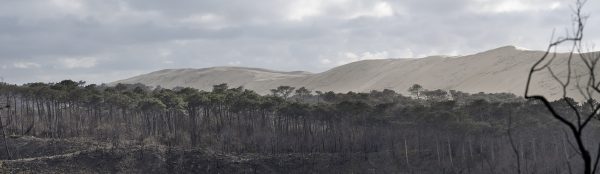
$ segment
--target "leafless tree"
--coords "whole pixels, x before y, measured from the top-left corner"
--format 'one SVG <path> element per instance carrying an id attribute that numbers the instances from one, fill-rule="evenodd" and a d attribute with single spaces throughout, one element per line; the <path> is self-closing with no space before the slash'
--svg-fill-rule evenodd
<path id="1" fill-rule="evenodd" d="M 596 154 L 593 159 L 590 149 L 591 140 L 585 138 L 585 134 L 591 132 L 589 126 L 593 118 L 597 118 L 600 104 L 596 102 L 594 98 L 600 93 L 600 83 L 596 79 L 596 70 L 600 55 L 593 53 L 583 53 L 590 50 L 584 50 L 583 39 L 583 34 L 586 18 L 588 17 L 581 13 L 586 0 L 577 0 L 573 9 L 573 14 L 574 28 L 571 32 L 567 32 L 566 36 L 553 39 L 548 46 L 544 55 L 533 65 L 529 71 L 525 93 L 525 98 L 541 101 L 548 109 L 553 117 L 568 127 L 569 132 L 573 135 L 578 152 L 583 162 L 583 170 L 585 174 L 595 173 L 597 168 L 598 161 L 600 154 Z M 533 75 L 537 73 L 548 73 L 559 86 L 558 96 L 559 102 L 552 102 L 550 95 L 532 94 Z M 565 61 L 561 55 L 565 55 L 557 53 L 558 47 L 567 44 L 569 51 L 566 58 L 566 65 L 559 68 L 567 68 L 561 71 L 554 69 L 557 62 Z M 585 100 L 584 104 L 578 104 L 577 100 Z"/>
<path id="2" fill-rule="evenodd" d="M 516 146 L 513 139 L 512 131 L 512 115 L 509 115 L 508 118 L 507 133 L 509 140 L 511 148 L 513 151 L 515 155 L 517 162 L 516 160 L 517 166 L 517 173 L 519 174 L 523 173 L 521 171 L 521 160 L 519 154 L 519 150 Z"/>
<path id="3" fill-rule="evenodd" d="M 8 143 L 6 137 L 5 129 L 4 128 L 9 124 L 5 124 L 2 122 L 2 118 L 0 116 L 0 127 L 3 140 L 5 144 L 5 151 L 8 157 L 8 159 L 10 159 L 12 158 L 9 150 Z M 9 109 L 10 107 L 10 105 L 8 104 L 4 105 L 3 104 L 0 108 L 0 111 L 4 109 Z"/>

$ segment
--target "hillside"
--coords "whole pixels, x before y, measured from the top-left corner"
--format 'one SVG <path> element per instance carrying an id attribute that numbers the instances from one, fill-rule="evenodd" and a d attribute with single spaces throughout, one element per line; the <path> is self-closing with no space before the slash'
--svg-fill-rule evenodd
<path id="1" fill-rule="evenodd" d="M 527 73 L 530 67 L 542 56 L 544 52 L 538 51 L 521 50 L 513 46 L 506 46 L 471 55 L 451 57 L 434 56 L 416 59 L 384 59 L 359 61 L 336 67 L 327 71 L 313 74 L 305 72 L 281 72 L 262 69 L 234 67 L 219 67 L 199 69 L 186 69 L 164 70 L 150 73 L 111 83 L 140 83 L 152 86 L 160 86 L 170 88 L 178 86 L 187 87 L 192 87 L 204 90 L 210 90 L 214 84 L 227 83 L 231 86 L 243 86 L 263 94 L 267 94 L 269 90 L 282 85 L 286 85 L 298 87 L 304 86 L 311 90 L 343 92 L 353 91 L 358 92 L 367 92 L 373 90 L 391 89 L 403 93 L 413 84 L 420 84 L 428 89 L 456 90 L 474 93 L 480 92 L 493 93 L 507 92 L 521 95 L 524 91 Z M 543 86 L 547 89 L 554 89 L 554 81 L 548 73 L 535 77 L 535 81 L 538 86 Z M 558 61 L 552 67 L 564 67 L 567 54 L 557 54 Z M 557 95 L 554 93 L 537 91 L 546 94 Z"/>

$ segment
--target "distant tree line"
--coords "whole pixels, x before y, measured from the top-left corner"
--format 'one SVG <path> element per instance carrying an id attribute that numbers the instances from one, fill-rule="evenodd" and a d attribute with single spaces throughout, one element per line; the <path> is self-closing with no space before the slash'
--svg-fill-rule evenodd
<path id="1" fill-rule="evenodd" d="M 270 95 L 261 95 L 242 87 L 231 88 L 226 84 L 215 85 L 211 91 L 202 91 L 191 88 L 152 88 L 139 84 L 96 85 L 67 80 L 56 83 L 32 83 L 21 85 L 0 84 L 0 100 L 12 107 L 0 111 L 2 127 L 8 137 L 16 137 L 26 135 L 49 138 L 89 138 L 113 143 L 115 147 L 128 142 L 135 142 L 142 146 L 155 143 L 180 148 L 209 148 L 231 153 L 256 153 L 267 154 L 298 153 L 302 154 L 323 153 L 363 155 L 365 160 L 375 157 L 388 159 L 400 170 L 417 172 L 474 173 L 514 173 L 517 169 L 532 173 L 564 173 L 570 170 L 568 166 L 582 162 L 572 158 L 575 152 L 556 121 L 551 118 L 543 104 L 510 94 L 472 94 L 451 90 L 428 90 L 417 84 L 407 90 L 412 96 L 404 96 L 392 90 L 374 91 L 367 93 L 341 93 L 313 91 L 303 87 L 282 86 L 272 90 Z"/>

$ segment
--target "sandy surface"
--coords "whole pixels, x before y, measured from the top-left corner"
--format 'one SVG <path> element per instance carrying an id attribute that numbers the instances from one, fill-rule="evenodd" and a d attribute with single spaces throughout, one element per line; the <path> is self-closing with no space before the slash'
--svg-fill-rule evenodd
<path id="1" fill-rule="evenodd" d="M 533 51 L 519 49 L 513 46 L 507 46 L 471 55 L 454 57 L 446 57 L 436 56 L 417 59 L 386 59 L 358 61 L 337 67 L 321 73 L 295 72 L 281 72 L 254 68 L 232 67 L 219 67 L 199 69 L 180 69 L 162 70 L 111 83 L 140 83 L 152 86 L 160 86 L 170 88 L 180 86 L 197 88 L 203 90 L 211 90 L 214 84 L 227 83 L 232 87 L 243 86 L 248 89 L 254 90 L 261 94 L 268 94 L 269 90 L 281 85 L 288 85 L 298 87 L 304 86 L 311 90 L 343 92 L 353 91 L 358 92 L 367 92 L 373 90 L 391 89 L 406 95 L 409 87 L 414 84 L 420 84 L 427 89 L 458 90 L 473 93 L 482 92 L 491 93 L 508 92 L 523 96 L 528 69 L 543 55 L 543 51 Z M 536 93 L 558 96 L 557 85 L 548 73 L 541 73 L 535 76 Z M 559 76 L 565 72 L 567 54 L 558 54 L 552 66 L 558 71 Z M 584 70 L 580 66 L 573 69 Z"/>

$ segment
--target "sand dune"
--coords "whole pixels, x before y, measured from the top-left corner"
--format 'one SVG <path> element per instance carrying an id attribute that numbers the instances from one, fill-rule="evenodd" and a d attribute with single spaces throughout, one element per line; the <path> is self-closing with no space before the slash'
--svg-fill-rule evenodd
<path id="1" fill-rule="evenodd" d="M 519 95 L 523 94 L 529 68 L 543 55 L 543 51 L 533 51 L 519 49 L 513 46 L 506 46 L 475 54 L 456 57 L 449 57 L 435 56 L 417 59 L 386 59 L 358 61 L 337 67 L 321 73 L 295 72 L 282 72 L 263 69 L 236 67 L 219 67 L 199 69 L 176 69 L 162 70 L 111 83 L 140 83 L 152 86 L 160 86 L 170 88 L 178 86 L 197 88 L 203 90 L 210 90 L 214 84 L 227 83 L 231 86 L 243 86 L 263 94 L 268 94 L 269 90 L 281 85 L 286 85 L 298 87 L 304 86 L 312 90 L 343 92 L 353 91 L 358 92 L 367 92 L 373 90 L 391 89 L 406 94 L 409 87 L 414 84 L 420 84 L 428 89 L 458 90 L 473 93 L 481 92 L 492 93 L 508 92 Z M 555 91 L 557 87 L 550 75 L 546 73 L 534 77 L 537 89 L 548 89 L 535 91 L 542 94 L 558 95 Z M 553 66 L 560 70 L 566 63 L 567 54 L 558 54 L 557 60 Z"/>

